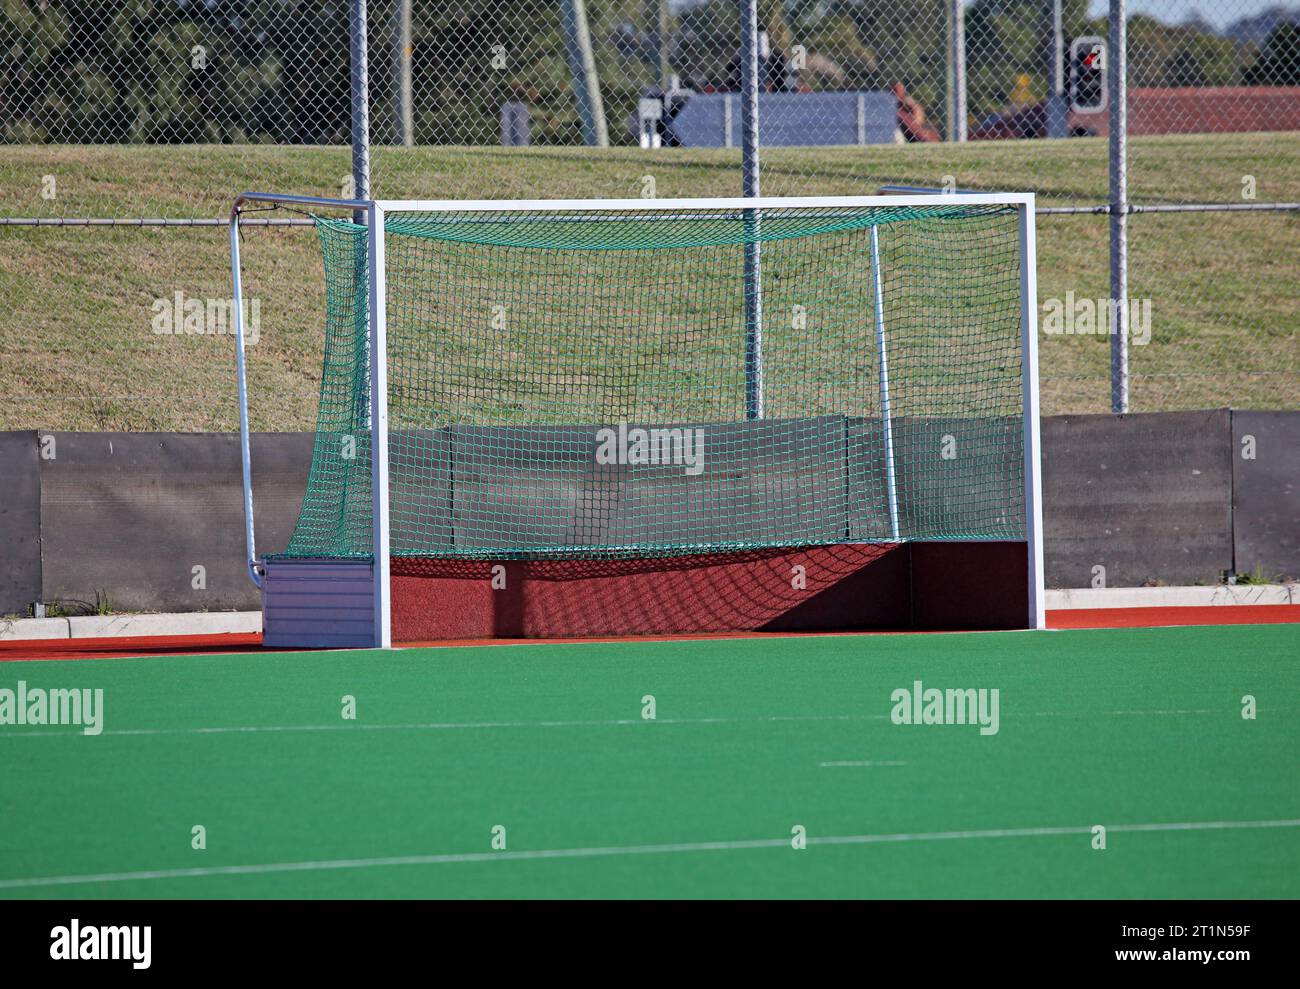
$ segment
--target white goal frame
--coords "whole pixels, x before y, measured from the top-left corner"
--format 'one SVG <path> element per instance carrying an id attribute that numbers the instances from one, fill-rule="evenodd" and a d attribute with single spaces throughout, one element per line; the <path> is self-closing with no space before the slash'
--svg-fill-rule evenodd
<path id="1" fill-rule="evenodd" d="M 369 343 L 373 550 L 373 646 L 391 648 L 387 358 L 386 271 L 384 261 L 384 223 L 387 212 L 654 212 L 742 211 L 757 218 L 764 209 L 948 206 L 955 204 L 1012 206 L 1019 213 L 1024 489 L 1028 575 L 1027 627 L 1045 628 L 1037 319 L 1035 196 L 1027 193 L 664 199 L 520 200 L 352 200 L 253 192 L 238 195 L 231 210 L 230 235 L 246 550 L 250 578 L 261 589 L 265 572 L 255 546 L 240 245 L 240 217 L 246 205 L 301 207 L 350 211 L 367 229 L 369 276 Z M 880 371 L 880 391 L 886 443 L 886 466 L 892 542 L 899 539 L 891 430 L 886 335 L 882 303 L 877 292 L 874 332 Z M 877 231 L 871 227 L 873 284 L 881 286 Z"/>

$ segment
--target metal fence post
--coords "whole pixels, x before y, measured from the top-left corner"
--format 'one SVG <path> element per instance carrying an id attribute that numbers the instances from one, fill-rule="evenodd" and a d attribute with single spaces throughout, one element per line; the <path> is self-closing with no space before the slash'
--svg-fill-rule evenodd
<path id="1" fill-rule="evenodd" d="M 1051 13 L 1050 40 L 1046 47 L 1048 94 L 1046 109 L 1046 133 L 1049 138 L 1063 138 L 1068 136 L 1068 123 L 1066 105 L 1064 73 L 1064 50 L 1062 0 L 1049 0 Z"/>
<path id="2" fill-rule="evenodd" d="M 584 0 L 563 0 L 563 18 L 566 50 L 584 143 L 590 147 L 608 147 L 609 143 L 607 127 Z"/>
<path id="3" fill-rule="evenodd" d="M 948 57 L 948 101 L 947 140 L 954 142 L 965 142 L 967 138 L 967 123 L 966 48 L 964 29 L 964 12 L 962 0 L 950 0 L 948 7 L 948 30 L 949 34 Z"/>
<path id="4" fill-rule="evenodd" d="M 394 144 L 410 147 L 414 145 L 412 90 L 412 0 L 394 0 L 395 5 L 393 52 L 394 62 Z"/>
<path id="5" fill-rule="evenodd" d="M 656 38 L 655 51 L 657 85 L 664 93 L 669 89 L 671 81 L 670 53 L 669 0 L 646 0 L 644 22 L 647 33 L 653 29 Z"/>
<path id="6" fill-rule="evenodd" d="M 1129 378 L 1127 236 L 1128 220 L 1127 179 L 1126 9 L 1125 0 L 1110 0 L 1108 44 L 1109 121 L 1108 126 L 1109 168 L 1110 270 L 1111 406 L 1113 414 L 1129 412 Z"/>
<path id="7" fill-rule="evenodd" d="M 750 419 L 761 419 L 763 415 L 762 314 L 761 243 L 759 239 L 761 218 L 758 210 L 745 210 L 746 238 L 744 248 L 744 287 L 746 415 Z M 742 186 L 742 196 L 753 198 L 760 196 L 759 131 L 758 107 L 759 85 L 759 42 L 757 0 L 742 0 L 741 20 Z"/>
<path id="8" fill-rule="evenodd" d="M 353 195 L 348 198 L 362 200 L 370 198 L 369 77 L 368 79 L 367 0 L 352 0 L 350 12 L 351 64 L 350 82 Z"/>

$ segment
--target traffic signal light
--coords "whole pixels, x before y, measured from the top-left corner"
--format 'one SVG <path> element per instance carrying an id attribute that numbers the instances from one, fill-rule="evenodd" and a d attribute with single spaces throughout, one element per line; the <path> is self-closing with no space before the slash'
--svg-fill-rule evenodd
<path id="1" fill-rule="evenodd" d="M 1089 36 L 1076 39 L 1070 47 L 1070 106 L 1073 111 L 1083 113 L 1096 113 L 1105 110 L 1108 104 L 1106 44 L 1102 38 Z"/>

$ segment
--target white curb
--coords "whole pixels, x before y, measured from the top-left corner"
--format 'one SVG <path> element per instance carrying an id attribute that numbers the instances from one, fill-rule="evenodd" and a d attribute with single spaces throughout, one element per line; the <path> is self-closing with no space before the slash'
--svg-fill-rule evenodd
<path id="1" fill-rule="evenodd" d="M 1047 590 L 1045 603 L 1048 610 L 1245 605 L 1277 605 L 1300 604 L 1300 584 L 1271 584 L 1267 585 L 1224 585 L 1196 587 L 1086 588 Z"/>
<path id="2" fill-rule="evenodd" d="M 22 619 L 0 620 L 0 641 L 20 640 L 67 639 L 70 634 L 67 618 L 41 618 L 39 619 Z"/>
<path id="3" fill-rule="evenodd" d="M 125 638 L 147 636 L 174 636 L 257 633 L 261 631 L 261 612 L 214 612 L 202 613 L 146 614 L 34 619 L 20 619 L 0 622 L 0 640 L 74 639 L 87 638 Z"/>
<path id="4" fill-rule="evenodd" d="M 255 633 L 261 631 L 261 612 L 218 612 L 204 613 L 151 614 L 73 617 L 68 620 L 71 638 L 204 635 L 230 633 Z"/>

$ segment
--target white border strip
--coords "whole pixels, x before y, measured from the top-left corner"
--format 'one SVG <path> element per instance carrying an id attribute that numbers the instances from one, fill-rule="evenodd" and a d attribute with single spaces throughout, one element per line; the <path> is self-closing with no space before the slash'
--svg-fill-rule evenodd
<path id="1" fill-rule="evenodd" d="M 520 861 L 766 849 L 791 849 L 791 838 L 671 843 L 648 845 L 439 854 L 221 866 L 0 880 L 0 890 L 120 882 L 391 867 L 462 864 L 495 861 Z M 870 834 L 806 838 L 808 846 L 858 845 L 928 841 L 1077 836 L 1091 835 L 1094 824 L 1060 827 L 1039 827 L 933 832 Z M 1300 819 L 1190 822 L 1104 825 L 1110 833 L 1209 831 L 1300 827 Z"/>
<path id="2" fill-rule="evenodd" d="M 262 631 L 262 613 L 258 611 L 234 611 L 228 612 L 160 613 L 126 614 L 102 616 L 76 616 L 65 618 L 27 618 L 12 620 L 0 619 L 0 641 L 101 638 L 120 638 L 127 641 L 134 637 L 161 637 L 228 634 L 252 634 Z"/>
<path id="3" fill-rule="evenodd" d="M 1175 607 L 1211 607 L 1300 605 L 1300 584 L 1293 584 L 1144 587 L 1054 589 L 1046 591 L 1047 605 L 1054 610 L 1120 609 Z"/>

